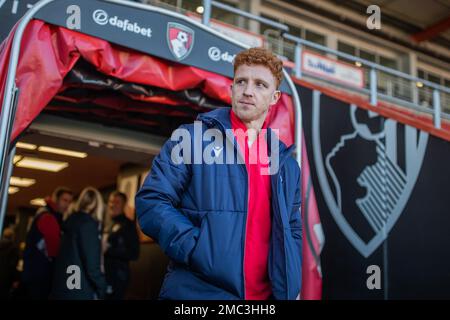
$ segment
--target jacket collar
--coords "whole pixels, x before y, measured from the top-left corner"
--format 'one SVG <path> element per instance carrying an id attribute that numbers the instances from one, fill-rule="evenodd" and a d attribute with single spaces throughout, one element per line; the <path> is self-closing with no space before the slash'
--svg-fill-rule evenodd
<path id="1" fill-rule="evenodd" d="M 230 107 L 222 107 L 206 113 L 199 114 L 197 118 L 198 121 L 202 121 L 204 123 L 209 127 L 219 127 L 223 132 L 227 129 L 232 129 L 230 117 Z M 268 141 L 271 135 L 274 134 L 279 145 L 280 161 L 292 153 L 295 148 L 295 145 L 290 146 L 289 148 L 280 140 L 278 138 L 276 134 L 272 132 L 271 128 L 267 126 Z M 268 143 L 268 147 L 270 148 L 270 143 Z M 269 154 L 272 152 L 269 148 Z"/>
<path id="2" fill-rule="evenodd" d="M 46 197 L 45 200 L 47 209 L 53 213 L 61 213 L 57 210 L 57 206 L 56 203 L 50 198 L 52 197 Z"/>

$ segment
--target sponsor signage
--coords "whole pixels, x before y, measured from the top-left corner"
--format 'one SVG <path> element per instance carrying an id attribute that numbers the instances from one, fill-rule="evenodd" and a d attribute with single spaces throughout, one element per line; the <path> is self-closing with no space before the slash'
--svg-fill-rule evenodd
<path id="1" fill-rule="evenodd" d="M 117 15 L 110 17 L 106 11 L 101 9 L 96 9 L 93 13 L 92 17 L 93 21 L 99 25 L 104 26 L 108 25 L 111 26 L 116 27 L 125 32 L 130 32 L 151 38 L 152 32 L 151 28 L 147 27 L 140 26 L 137 22 L 132 22 L 127 19 L 120 19 Z"/>
<path id="2" fill-rule="evenodd" d="M 362 69 L 349 64 L 337 61 L 309 51 L 303 51 L 302 56 L 302 71 L 308 74 L 321 78 L 329 80 L 353 87 L 364 88 L 364 74 Z"/>
<path id="3" fill-rule="evenodd" d="M 116 3 L 92 0 L 78 0 L 75 5 L 72 0 L 59 0 L 50 3 L 38 12 L 35 18 L 57 25 L 96 37 L 158 57 L 196 67 L 232 78 L 233 74 L 233 68 L 232 63 L 235 55 L 243 49 L 240 45 L 225 39 L 184 16 L 159 8 L 149 6 L 145 8 L 137 8 Z M 291 90 L 284 79 L 279 89 L 290 94 Z"/>

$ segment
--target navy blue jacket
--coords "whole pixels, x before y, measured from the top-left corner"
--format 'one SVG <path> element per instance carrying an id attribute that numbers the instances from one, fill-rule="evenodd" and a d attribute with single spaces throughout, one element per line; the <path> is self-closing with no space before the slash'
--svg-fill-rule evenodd
<path id="1" fill-rule="evenodd" d="M 171 156 L 174 146 L 179 145 L 177 141 L 168 140 L 163 146 L 159 155 L 154 159 L 151 171 L 136 196 L 136 208 L 139 223 L 144 233 L 156 240 L 171 260 L 160 293 L 160 299 L 245 299 L 243 261 L 248 200 L 248 178 L 245 163 L 226 164 L 226 150 L 234 150 L 234 154 L 239 154 L 236 140 L 232 134 L 226 135 L 225 129 L 231 129 L 230 108 L 221 108 L 198 116 L 203 132 L 214 127 L 224 133 L 224 144 L 231 144 L 231 149 L 223 148 L 224 164 L 199 164 L 183 162 L 179 164 L 173 162 Z M 301 197 L 300 188 L 300 169 L 292 154 L 293 147 L 288 148 L 276 138 L 276 144 L 279 149 L 279 171 L 271 177 L 272 196 L 271 201 L 272 230 L 268 264 L 268 271 L 274 299 L 295 299 L 300 292 L 301 284 L 301 246 L 302 240 L 300 206 Z M 211 152 L 211 141 L 204 141 L 201 145 L 204 152 Z M 194 124 L 180 126 L 194 135 Z M 269 128 L 268 137 L 275 134 Z M 269 144 L 269 158 L 271 153 Z"/>
<path id="2" fill-rule="evenodd" d="M 99 224 L 90 214 L 80 211 L 71 214 L 63 224 L 63 235 L 61 241 L 61 246 L 59 254 L 56 259 L 53 277 L 53 284 L 52 288 L 51 299 L 62 300 L 91 300 L 96 297 L 101 299 L 105 297 L 106 283 L 105 277 L 101 270 L 101 233 L 99 229 Z M 77 265 L 80 269 L 80 289 L 68 289 L 67 282 L 69 276 L 68 269 L 72 265 Z"/>

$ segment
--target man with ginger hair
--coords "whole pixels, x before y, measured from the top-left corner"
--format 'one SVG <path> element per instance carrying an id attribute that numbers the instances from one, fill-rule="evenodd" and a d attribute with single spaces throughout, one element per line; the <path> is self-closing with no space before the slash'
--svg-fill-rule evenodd
<path id="1" fill-rule="evenodd" d="M 251 48 L 237 54 L 234 61 L 234 78 L 231 87 L 232 108 L 221 108 L 199 115 L 196 123 L 181 126 L 178 130 L 184 134 L 173 135 L 163 146 L 159 155 L 154 159 L 151 171 L 136 197 L 136 208 L 139 222 L 143 231 L 158 242 L 171 261 L 160 294 L 160 299 L 243 299 L 250 300 L 297 299 L 301 286 L 301 260 L 300 169 L 292 154 L 294 146 L 287 148 L 268 125 L 267 114 L 280 98 L 281 93 L 278 89 L 282 81 L 282 62 L 268 50 L 261 48 Z M 192 148 L 182 148 L 182 156 L 176 157 L 181 145 L 173 136 L 185 138 L 188 134 Z M 201 131 L 215 132 L 214 141 L 200 137 L 196 125 L 200 125 Z M 201 153 L 200 157 L 213 158 L 198 162 L 199 144 Z M 236 159 L 232 164 L 228 159 Z"/>

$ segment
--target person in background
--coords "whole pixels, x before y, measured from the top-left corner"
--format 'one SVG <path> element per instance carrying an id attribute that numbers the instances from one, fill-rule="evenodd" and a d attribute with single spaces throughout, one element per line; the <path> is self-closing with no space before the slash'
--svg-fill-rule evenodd
<path id="1" fill-rule="evenodd" d="M 60 248 L 61 228 L 63 215 L 67 210 L 73 199 L 73 193 L 70 189 L 63 187 L 59 187 L 54 190 L 52 197 L 45 198 L 46 205 L 38 209 L 26 238 L 26 245 L 23 258 L 23 268 L 21 284 L 27 298 L 35 300 L 48 299 L 51 288 L 51 284 L 54 260 L 58 254 Z"/>
<path id="2" fill-rule="evenodd" d="M 14 233 L 13 229 L 9 228 L 5 228 L 3 232 L 2 238 L 0 241 L 0 300 L 10 299 L 10 294 L 13 283 L 17 280 L 18 274 L 16 267 L 19 259 L 19 250 L 14 241 Z"/>
<path id="3" fill-rule="evenodd" d="M 136 228 L 136 224 L 125 216 L 124 211 L 127 201 L 127 197 L 124 193 L 117 191 L 113 191 L 109 197 L 108 206 L 108 212 L 112 221 L 105 238 L 104 253 L 106 278 L 110 289 L 108 292 L 107 299 L 114 300 L 121 300 L 125 298 L 125 294 L 130 280 L 130 272 L 129 261 L 138 259 L 139 255 L 139 240 Z"/>
<path id="4" fill-rule="evenodd" d="M 98 190 L 91 187 L 86 187 L 81 193 L 74 208 L 75 212 L 68 217 L 63 226 L 63 233 L 60 253 L 56 259 L 55 266 L 55 270 L 51 295 L 51 299 L 66 300 L 84 300 L 103 299 L 105 295 L 106 285 L 105 277 L 102 271 L 101 260 L 101 233 L 103 217 L 104 205 L 102 197 Z"/>

